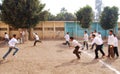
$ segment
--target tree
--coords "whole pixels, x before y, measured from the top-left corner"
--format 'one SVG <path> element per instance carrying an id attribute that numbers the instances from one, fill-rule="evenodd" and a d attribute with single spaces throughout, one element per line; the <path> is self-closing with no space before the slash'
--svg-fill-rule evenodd
<path id="1" fill-rule="evenodd" d="M 77 21 L 79 21 L 79 25 L 80 24 L 82 28 L 89 28 L 93 19 L 93 12 L 91 7 L 87 5 L 87 6 L 84 7 L 79 9 L 76 13 Z"/>
<path id="2" fill-rule="evenodd" d="M 58 21 L 73 21 L 77 18 L 71 13 L 67 12 L 67 10 L 63 7 L 62 9 L 61 7 L 60 13 L 58 13 L 55 20 Z"/>
<path id="3" fill-rule="evenodd" d="M 1 13 L 2 13 L 1 18 L 2 21 L 6 23 L 15 28 L 30 28 L 36 26 L 37 22 L 38 24 L 40 20 L 45 20 L 45 16 L 44 16 L 46 12 L 44 11 L 43 10 L 44 6 L 45 8 L 45 4 L 41 4 L 39 0 L 3 0 L 2 4 L 2 8 Z"/>
<path id="4" fill-rule="evenodd" d="M 112 29 L 116 26 L 118 18 L 118 8 L 114 6 L 113 7 L 109 8 L 111 7 L 105 7 L 101 15 L 100 22 L 102 28 L 106 30 L 111 29 Z"/>

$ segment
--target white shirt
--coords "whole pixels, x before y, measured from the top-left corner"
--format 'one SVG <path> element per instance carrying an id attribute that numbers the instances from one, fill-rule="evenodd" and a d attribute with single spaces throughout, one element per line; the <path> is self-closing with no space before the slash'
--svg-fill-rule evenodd
<path id="1" fill-rule="evenodd" d="M 67 40 L 65 41 L 69 41 L 70 39 L 69 34 L 66 34 L 64 38 Z"/>
<path id="2" fill-rule="evenodd" d="M 23 37 L 25 34 L 24 30 L 22 33 Z"/>
<path id="3" fill-rule="evenodd" d="M 118 41 L 117 37 L 114 37 L 114 47 L 118 47 Z"/>
<path id="4" fill-rule="evenodd" d="M 102 39 L 102 38 L 101 34 L 98 34 L 98 37 Z"/>
<path id="5" fill-rule="evenodd" d="M 8 39 L 9 39 L 9 38 L 8 34 L 5 34 L 5 38 Z"/>
<path id="6" fill-rule="evenodd" d="M 98 36 L 98 33 L 96 32 L 92 33 L 96 36 Z"/>
<path id="7" fill-rule="evenodd" d="M 108 45 L 114 45 L 114 38 L 113 34 L 111 35 L 109 35 L 108 38 Z"/>
<path id="8" fill-rule="evenodd" d="M 88 33 L 84 34 L 84 41 L 88 41 L 88 34 L 86 34 Z"/>
<path id="9" fill-rule="evenodd" d="M 16 38 L 12 38 L 8 43 L 10 47 L 15 47 L 15 46 L 18 42 Z"/>
<path id="10" fill-rule="evenodd" d="M 98 45 L 102 45 L 103 43 L 103 42 L 99 37 L 95 37 L 92 42 L 93 45 L 94 43 Z"/>
<path id="11" fill-rule="evenodd" d="M 72 44 L 75 48 L 77 46 L 81 47 L 82 46 L 77 40 L 73 40 L 72 43 Z"/>
<path id="12" fill-rule="evenodd" d="M 35 35 L 35 39 L 38 40 L 39 40 L 39 36 L 37 35 Z"/>

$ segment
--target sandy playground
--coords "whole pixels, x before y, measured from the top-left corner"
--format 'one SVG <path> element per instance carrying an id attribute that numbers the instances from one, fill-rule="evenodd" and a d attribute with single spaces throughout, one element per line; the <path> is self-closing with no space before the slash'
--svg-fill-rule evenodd
<path id="1" fill-rule="evenodd" d="M 111 60 L 106 58 L 97 60 L 93 60 L 94 56 L 94 51 L 86 50 L 83 51 L 81 55 L 81 59 L 80 60 L 76 60 L 76 57 L 73 53 L 72 55 L 73 48 L 70 48 L 67 46 L 62 45 L 62 43 L 65 41 L 54 41 L 50 40 L 52 41 L 43 41 L 42 43 L 38 43 L 37 46 L 34 47 L 33 45 L 33 41 L 24 42 L 26 43 L 24 44 L 19 44 L 18 46 L 20 50 L 19 51 L 14 58 L 11 53 L 6 60 L 4 60 L 3 62 L 2 57 L 4 54 L 8 49 L 8 47 L 7 46 L 3 47 L 0 47 L 0 74 L 120 74 L 120 58 L 116 59 L 111 59 Z M 104 47 L 104 50 L 107 54 L 107 47 Z"/>

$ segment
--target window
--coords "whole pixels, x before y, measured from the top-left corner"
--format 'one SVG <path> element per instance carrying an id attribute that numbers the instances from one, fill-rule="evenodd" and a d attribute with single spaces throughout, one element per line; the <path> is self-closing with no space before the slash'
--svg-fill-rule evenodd
<path id="1" fill-rule="evenodd" d="M 8 29 L 6 28 L 0 28 L 0 31 L 6 31 Z"/>
<path id="2" fill-rule="evenodd" d="M 48 27 L 50 28 L 45 28 L 46 31 L 53 31 L 53 28 L 52 28 Z"/>
<path id="3" fill-rule="evenodd" d="M 34 28 L 34 30 L 38 30 L 42 31 L 42 28 L 40 27 L 36 27 L 38 28 Z"/>
<path id="4" fill-rule="evenodd" d="M 64 31 L 64 27 L 56 27 L 56 31 Z"/>

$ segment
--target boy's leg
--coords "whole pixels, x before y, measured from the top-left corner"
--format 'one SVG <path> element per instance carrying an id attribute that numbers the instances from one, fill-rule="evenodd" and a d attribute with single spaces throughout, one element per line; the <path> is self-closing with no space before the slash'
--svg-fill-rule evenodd
<path id="1" fill-rule="evenodd" d="M 108 45 L 108 56 L 110 59 L 110 45 Z"/>
<path id="2" fill-rule="evenodd" d="M 12 49 L 13 48 L 9 48 L 9 49 L 5 55 L 4 54 L 3 59 L 5 59 L 11 51 Z"/>
<path id="3" fill-rule="evenodd" d="M 86 40 L 86 47 L 88 51 L 88 42 Z"/>
<path id="4" fill-rule="evenodd" d="M 74 48 L 76 49 L 72 52 L 77 56 L 78 59 L 80 59 L 79 52 L 78 53 L 79 47 L 78 46 Z"/>
<path id="5" fill-rule="evenodd" d="M 100 51 L 102 54 L 102 56 L 105 56 L 105 54 L 102 48 L 103 47 L 103 43 L 101 46 L 100 44 Z"/>
<path id="6" fill-rule="evenodd" d="M 70 45 L 69 40 L 68 42 L 67 40 L 66 45 L 67 43 L 69 47 Z"/>
<path id="7" fill-rule="evenodd" d="M 100 47 L 100 46 L 97 45 L 95 51 L 95 59 L 99 58 L 98 57 L 98 51 Z"/>
<path id="8" fill-rule="evenodd" d="M 13 48 L 15 49 L 15 53 L 14 51 L 13 56 L 17 53 L 19 49 L 17 48 Z"/>
<path id="9" fill-rule="evenodd" d="M 116 53 L 117 57 L 119 57 L 118 48 L 116 47 L 114 47 L 114 56 Z"/>
<path id="10" fill-rule="evenodd" d="M 36 46 L 37 39 L 36 41 L 35 39 L 34 46 Z"/>

